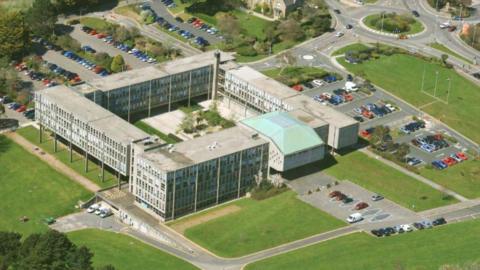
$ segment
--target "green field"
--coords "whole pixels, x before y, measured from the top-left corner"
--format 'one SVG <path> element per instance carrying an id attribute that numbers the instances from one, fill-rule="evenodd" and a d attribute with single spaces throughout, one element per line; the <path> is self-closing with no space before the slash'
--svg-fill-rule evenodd
<path id="1" fill-rule="evenodd" d="M 68 237 L 77 245 L 84 245 L 90 249 L 94 254 L 93 261 L 93 265 L 97 267 L 110 264 L 114 266 L 116 270 L 127 270 L 136 269 L 147 270 L 170 269 L 180 269 L 184 270 L 195 269 L 199 269 L 194 266 L 180 259 L 141 242 L 131 237 L 121 234 L 92 229 L 88 229 L 79 231 L 68 233 Z"/>
<path id="2" fill-rule="evenodd" d="M 341 180 L 347 179 L 373 192 L 379 193 L 383 195 L 387 198 L 405 207 L 415 211 L 421 211 L 446 205 L 457 202 L 455 199 L 444 200 L 442 193 L 426 185 L 379 161 L 369 157 L 365 154 L 357 151 L 341 156 L 336 156 L 334 160 L 326 160 L 321 163 L 325 168 L 323 171 Z"/>
<path id="3" fill-rule="evenodd" d="M 297 199 L 294 191 L 289 191 L 261 201 L 256 201 L 252 199 L 243 199 L 231 203 L 242 208 L 237 211 L 214 219 L 187 229 L 184 234 L 190 239 L 218 255 L 225 257 L 235 257 L 244 255 L 277 246 L 282 244 L 341 227 L 344 223 L 313 207 Z"/>
<path id="4" fill-rule="evenodd" d="M 439 43 L 435 43 L 437 42 L 429 44 L 429 46 L 445 53 L 455 57 L 466 62 L 470 64 L 473 64 L 473 61 L 453 51 L 444 45 Z"/>
<path id="5" fill-rule="evenodd" d="M 397 25 L 401 25 L 403 23 L 407 21 L 403 19 L 409 18 L 414 22 L 409 24 L 408 25 L 408 31 L 400 31 L 399 34 L 414 34 L 422 32 L 424 28 L 423 24 L 419 21 L 406 15 L 402 15 L 396 14 L 395 18 L 397 18 L 395 20 L 387 19 L 389 18 L 384 18 L 385 22 L 385 26 L 383 29 L 376 24 L 374 23 L 380 20 L 381 20 L 382 16 L 381 14 L 373 14 L 364 18 L 363 22 L 367 27 L 380 31 L 386 32 L 393 33 L 393 31 L 388 31 L 387 27 L 386 29 L 386 24 L 389 22 L 396 22 L 396 27 L 398 27 Z M 389 14 L 385 15 L 388 16 Z"/>
<path id="6" fill-rule="evenodd" d="M 307 82 L 316 79 L 320 79 L 330 74 L 330 73 L 321 68 L 313 67 L 299 66 L 295 66 L 295 67 L 275 68 L 261 71 L 263 74 L 287 85 L 290 86 Z M 336 74 L 337 78 L 340 76 Z"/>
<path id="7" fill-rule="evenodd" d="M 28 234 L 41 231 L 46 230 L 47 226 L 43 224 L 43 219 L 47 217 L 59 217 L 76 211 L 74 207 L 79 200 L 88 200 L 92 195 L 82 187 L 58 172 L 42 161 L 5 137 L 0 135 L 0 162 L 2 170 L 0 181 L 0 196 L 2 203 L 0 209 L 0 230 L 7 231 L 16 231 L 24 234 Z M 29 221 L 24 223 L 18 219 L 24 216 L 28 217 Z"/>
<path id="8" fill-rule="evenodd" d="M 410 269 L 435 270 L 445 264 L 461 264 L 480 260 L 480 250 L 477 245 L 480 240 L 480 220 L 475 220 L 459 223 L 446 225 L 428 230 L 418 231 L 401 235 L 391 236 L 387 238 L 375 238 L 364 233 L 357 233 L 314 245 L 257 262 L 247 266 L 247 270 L 298 269 L 300 263 L 302 270 L 334 269 L 339 270 L 346 269 Z M 447 268 L 451 269 L 468 269 L 466 268 Z"/>
<path id="9" fill-rule="evenodd" d="M 390 56 L 383 56 L 376 60 L 371 60 L 355 65 L 346 63 L 343 58 L 338 61 L 350 71 L 366 79 L 410 103 L 435 117 L 474 141 L 480 142 L 480 122 L 477 117 L 480 115 L 480 87 L 460 75 L 453 70 L 444 67 L 436 63 L 431 63 L 413 56 L 402 54 L 397 54 Z M 438 72 L 438 83 L 436 95 L 438 99 L 446 101 L 447 94 L 449 86 L 448 79 L 451 78 L 451 88 L 448 105 L 434 98 L 427 94 L 421 92 L 423 74 L 425 74 L 424 87 L 424 91 L 433 95 L 435 92 L 435 84 L 437 77 L 436 72 Z"/>
<path id="10" fill-rule="evenodd" d="M 58 142 L 58 149 L 57 153 L 54 153 L 54 147 L 53 138 L 49 136 L 45 131 L 44 135 L 44 139 L 43 143 L 39 144 L 39 130 L 33 126 L 30 126 L 17 130 L 17 133 L 25 138 L 32 143 L 36 145 L 46 152 L 55 156 L 59 160 L 79 173 L 97 184 L 101 187 L 109 187 L 117 184 L 117 177 L 105 170 L 105 180 L 103 183 L 100 176 L 101 172 L 101 169 L 99 165 L 97 165 L 90 161 L 89 164 L 89 171 L 86 173 L 84 169 L 84 165 L 85 163 L 83 155 L 78 154 L 74 151 L 73 157 L 73 161 L 74 162 L 70 163 L 70 157 L 68 147 Z"/>
<path id="11" fill-rule="evenodd" d="M 431 168 L 424 168 L 420 169 L 420 174 L 431 180 L 468 198 L 476 198 L 480 197 L 480 160 L 474 160 L 470 157 L 471 160 L 457 164 L 444 170 L 439 170 Z"/>
<path id="12" fill-rule="evenodd" d="M 92 28 L 100 32 L 107 31 L 110 27 L 112 24 L 103 19 L 92 17 L 83 17 L 81 18 L 80 19 L 80 23 L 85 26 Z"/>

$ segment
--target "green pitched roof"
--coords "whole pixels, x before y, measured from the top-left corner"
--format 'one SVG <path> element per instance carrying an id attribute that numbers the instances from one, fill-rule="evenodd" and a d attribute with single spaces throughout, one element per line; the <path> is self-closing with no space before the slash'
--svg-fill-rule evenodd
<path id="1" fill-rule="evenodd" d="M 324 143 L 315 131 L 309 126 L 293 117 L 286 112 L 273 112 L 265 114 L 259 116 L 246 119 L 241 121 L 244 124 L 254 129 L 265 136 L 271 139 L 283 154 L 286 155 L 300 151 L 320 145 Z"/>

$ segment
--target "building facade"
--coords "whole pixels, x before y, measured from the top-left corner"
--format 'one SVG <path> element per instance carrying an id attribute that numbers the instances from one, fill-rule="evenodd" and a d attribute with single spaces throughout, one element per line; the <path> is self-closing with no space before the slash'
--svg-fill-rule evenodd
<path id="1" fill-rule="evenodd" d="M 146 151 L 140 146 L 134 146 L 135 153 L 132 177 L 130 184 L 130 190 L 139 206 L 154 214 L 164 221 L 172 219 L 214 205 L 243 196 L 256 182 L 266 179 L 268 174 L 269 144 L 254 133 L 240 127 L 236 127 L 168 147 L 154 148 Z"/>

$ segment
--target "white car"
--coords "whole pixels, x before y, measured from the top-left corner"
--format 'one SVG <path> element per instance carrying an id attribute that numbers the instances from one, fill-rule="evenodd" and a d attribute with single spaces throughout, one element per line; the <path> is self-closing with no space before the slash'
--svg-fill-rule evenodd
<path id="1" fill-rule="evenodd" d="M 325 82 L 319 79 L 316 79 L 312 81 L 313 84 L 318 87 L 323 86 Z"/>
<path id="2" fill-rule="evenodd" d="M 358 222 L 364 219 L 363 218 L 363 217 L 361 213 L 355 213 L 348 216 L 349 217 L 345 220 L 349 223 L 353 223 Z"/>
<path id="3" fill-rule="evenodd" d="M 446 22 L 441 24 L 440 23 L 440 28 L 443 29 L 449 28 L 451 26 L 450 22 Z"/>
<path id="4" fill-rule="evenodd" d="M 337 37 L 341 37 L 345 34 L 341 32 L 337 32 L 335 36 Z"/>
<path id="5" fill-rule="evenodd" d="M 390 103 L 386 103 L 388 104 L 385 104 L 385 107 L 389 109 L 389 110 L 393 112 L 394 111 L 397 109 L 392 105 Z"/>
<path id="6" fill-rule="evenodd" d="M 92 205 L 88 207 L 87 212 L 89 213 L 93 213 L 101 207 L 101 205 L 99 204 L 92 204 Z"/>
<path id="7" fill-rule="evenodd" d="M 403 229 L 404 232 L 409 232 L 413 231 L 413 227 L 411 225 L 407 224 L 400 225 L 400 228 Z"/>

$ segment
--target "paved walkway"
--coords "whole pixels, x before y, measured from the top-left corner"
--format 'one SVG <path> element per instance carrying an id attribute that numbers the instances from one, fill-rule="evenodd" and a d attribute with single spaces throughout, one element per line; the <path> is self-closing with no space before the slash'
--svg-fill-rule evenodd
<path id="1" fill-rule="evenodd" d="M 461 195 L 438 184 L 420 175 L 414 173 L 398 165 L 393 162 L 383 158 L 383 157 L 377 155 L 366 149 L 362 149 L 359 151 L 361 151 L 369 156 L 378 160 L 384 163 L 389 166 L 394 168 L 421 182 L 430 186 L 435 189 L 445 193 L 452 196 L 458 200 L 462 202 L 464 202 L 470 200 L 466 198 Z"/>
<path id="2" fill-rule="evenodd" d="M 101 189 L 98 185 L 92 182 L 88 179 L 75 171 L 57 159 L 57 158 L 50 154 L 45 152 L 34 150 L 39 148 L 21 136 L 14 132 L 4 134 L 9 138 L 21 146 L 26 150 L 32 154 L 38 157 L 45 162 L 58 171 L 64 174 L 71 179 L 75 181 L 90 191 L 95 192 Z"/>

